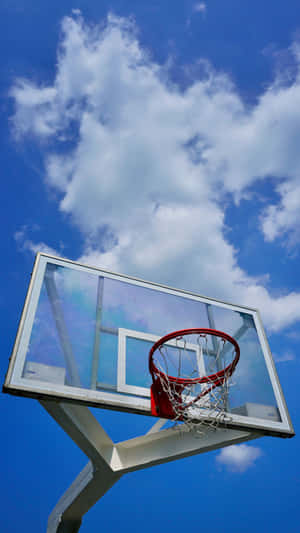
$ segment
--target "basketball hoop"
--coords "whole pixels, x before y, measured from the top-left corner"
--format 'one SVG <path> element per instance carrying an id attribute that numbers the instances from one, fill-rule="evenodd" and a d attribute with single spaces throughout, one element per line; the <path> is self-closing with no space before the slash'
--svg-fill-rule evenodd
<path id="1" fill-rule="evenodd" d="M 191 427 L 207 424 L 215 426 L 225 417 L 228 405 L 228 389 L 231 384 L 230 379 L 238 363 L 240 356 L 239 346 L 235 339 L 221 331 L 205 328 L 193 328 L 180 330 L 167 334 L 156 342 L 152 347 L 149 354 L 149 369 L 153 382 L 151 388 L 151 409 L 152 415 L 184 423 Z"/>

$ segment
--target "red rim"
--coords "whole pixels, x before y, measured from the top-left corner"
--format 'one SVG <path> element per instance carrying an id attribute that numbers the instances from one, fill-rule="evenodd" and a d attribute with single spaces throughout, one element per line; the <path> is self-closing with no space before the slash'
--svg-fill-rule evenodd
<path id="1" fill-rule="evenodd" d="M 149 353 L 149 368 L 153 381 L 155 380 L 155 375 L 167 380 L 167 381 L 185 386 L 200 383 L 198 384 L 212 383 L 212 388 L 206 391 L 205 394 L 211 390 L 224 382 L 226 376 L 231 376 L 235 369 L 240 357 L 240 349 L 238 344 L 233 337 L 221 331 L 207 328 L 193 328 L 191 329 L 186 329 L 180 330 L 167 334 L 156 342 L 152 347 Z M 232 362 L 222 370 L 207 376 L 196 378 L 181 378 L 168 375 L 158 369 L 153 362 L 153 355 L 156 350 L 165 343 L 177 337 L 189 335 L 190 334 L 209 334 L 223 339 L 229 342 L 234 346 L 236 355 Z"/>

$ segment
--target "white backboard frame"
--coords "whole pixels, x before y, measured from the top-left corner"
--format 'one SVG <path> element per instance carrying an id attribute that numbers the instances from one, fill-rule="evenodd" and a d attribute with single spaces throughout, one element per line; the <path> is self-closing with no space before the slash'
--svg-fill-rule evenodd
<path id="1" fill-rule="evenodd" d="M 91 267 L 42 253 L 38 253 L 35 264 L 10 363 L 3 390 L 13 394 L 48 399 L 52 398 L 95 406 L 150 415 L 150 403 L 149 396 L 137 397 L 130 391 L 126 389 L 127 385 L 124 373 L 124 364 L 126 355 L 121 347 L 122 360 L 118 374 L 118 387 L 124 388 L 124 393 L 117 398 L 113 392 L 84 389 L 77 387 L 57 384 L 53 385 L 44 381 L 25 379 L 22 375 L 31 332 L 47 263 L 64 267 L 69 266 L 76 270 L 103 276 L 107 278 L 124 281 L 131 284 L 146 287 L 168 293 L 233 310 L 247 313 L 253 317 L 260 340 L 264 356 L 280 414 L 281 422 L 271 421 L 266 425 L 266 421 L 258 418 L 240 416 L 232 413 L 226 422 L 229 427 L 242 429 L 259 430 L 267 434 L 272 434 L 282 436 L 293 436 L 294 432 L 288 412 L 259 314 L 257 310 L 214 300 L 189 292 L 164 286 L 123 275 L 114 273 L 95 267 Z M 157 340 L 156 336 L 150 334 L 151 339 Z M 124 333 L 122 342 L 127 337 Z"/>

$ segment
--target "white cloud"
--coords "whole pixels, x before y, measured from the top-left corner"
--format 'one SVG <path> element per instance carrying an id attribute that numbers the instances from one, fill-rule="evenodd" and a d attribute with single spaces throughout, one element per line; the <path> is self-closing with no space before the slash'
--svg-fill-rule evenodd
<path id="1" fill-rule="evenodd" d="M 277 362 L 285 362 L 295 360 L 295 354 L 291 351 L 286 351 L 279 355 L 273 353 L 274 360 Z"/>
<path id="2" fill-rule="evenodd" d="M 29 251 L 35 254 L 38 252 L 42 252 L 46 254 L 57 256 L 62 255 L 58 251 L 53 248 L 42 242 L 34 242 L 26 237 L 28 230 L 27 226 L 23 226 L 19 231 L 15 232 L 14 237 L 17 243 L 20 250 L 25 251 Z"/>
<path id="3" fill-rule="evenodd" d="M 15 135 L 19 137 L 28 133 L 32 133 L 41 138 L 46 138 L 55 133 L 57 129 L 57 123 L 59 119 L 57 112 L 53 103 L 56 96 L 56 90 L 52 87 L 38 87 L 28 80 L 18 79 L 15 84 L 10 93 L 16 103 L 16 112 L 14 121 L 15 131 Z"/>
<path id="4" fill-rule="evenodd" d="M 266 209 L 262 219 L 262 228 L 267 241 L 273 241 L 278 237 L 288 234 L 288 240 L 290 245 L 294 245 L 300 241 L 300 174 L 298 180 L 294 179 L 283 183 L 278 186 L 277 191 L 282 199 L 278 205 L 269 205 Z"/>
<path id="5" fill-rule="evenodd" d="M 136 40 L 134 27 L 130 22 L 110 15 L 105 28 L 86 26 L 78 13 L 74 18 L 65 17 L 55 79 L 52 87 L 40 87 L 27 80 L 17 81 L 12 91 L 16 106 L 14 118 L 15 131 L 20 135 L 34 134 L 40 139 L 52 139 L 57 142 L 66 137 L 73 141 L 73 148 L 67 151 L 62 144 L 46 156 L 47 183 L 61 192 L 60 209 L 69 215 L 85 237 L 85 249 L 81 260 L 126 273 L 197 291 L 204 294 L 259 308 L 269 328 L 275 331 L 300 319 L 300 293 L 290 293 L 275 298 L 263 285 L 261 279 L 253 278 L 239 267 L 236 250 L 225 236 L 224 199 L 247 197 L 249 189 L 259 179 L 278 178 L 282 201 L 291 206 L 287 189 L 296 183 L 300 172 L 300 154 L 297 143 L 300 132 L 300 82 L 297 77 L 288 88 L 277 82 L 262 94 L 256 106 L 248 109 L 227 77 L 208 68 L 206 77 L 194 81 L 184 92 L 171 82 L 167 69 L 154 63 Z M 295 230 L 295 217 L 283 222 L 273 216 L 273 210 L 283 210 L 281 206 L 267 206 L 262 224 L 267 239 L 281 231 L 289 232 Z"/>
<path id="6" fill-rule="evenodd" d="M 206 12 L 207 7 L 206 3 L 203 2 L 199 2 L 195 4 L 193 8 L 194 10 L 194 11 L 203 13 Z"/>
<path id="7" fill-rule="evenodd" d="M 27 250 L 32 252 L 35 254 L 39 252 L 45 253 L 46 254 L 53 255 L 58 257 L 62 254 L 53 248 L 42 242 L 38 242 L 36 243 L 28 239 L 24 241 L 23 246 L 23 250 Z"/>
<path id="8" fill-rule="evenodd" d="M 250 446 L 246 444 L 241 444 L 239 445 L 234 445 L 229 447 L 223 448 L 219 454 L 216 459 L 219 464 L 223 465 L 232 471 L 243 472 L 254 465 L 257 459 L 262 456 L 262 452 L 259 447 Z"/>
<path id="9" fill-rule="evenodd" d="M 298 329 L 286 333 L 287 338 L 291 339 L 293 341 L 297 341 L 297 343 L 300 339 L 300 332 Z"/>

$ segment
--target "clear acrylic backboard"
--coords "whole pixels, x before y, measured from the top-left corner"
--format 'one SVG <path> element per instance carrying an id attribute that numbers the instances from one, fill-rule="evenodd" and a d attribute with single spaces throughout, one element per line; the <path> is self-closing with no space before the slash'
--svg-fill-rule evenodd
<path id="1" fill-rule="evenodd" d="M 196 327 L 216 329 L 225 332 L 236 340 L 240 348 L 240 359 L 233 376 L 226 409 L 228 416 L 223 422 L 233 428 L 244 429 L 281 436 L 292 436 L 294 433 L 261 320 L 257 310 L 218 301 L 185 291 L 167 287 L 39 253 L 36 260 L 4 387 L 4 392 L 43 399 L 57 399 L 117 410 L 150 415 L 150 394 L 151 378 L 148 367 L 148 355 L 152 345 L 161 337 L 173 331 Z M 209 361 L 204 356 L 199 364 L 204 375 L 208 371 Z M 198 345 L 191 343 L 186 346 L 188 353 L 197 355 Z"/>

